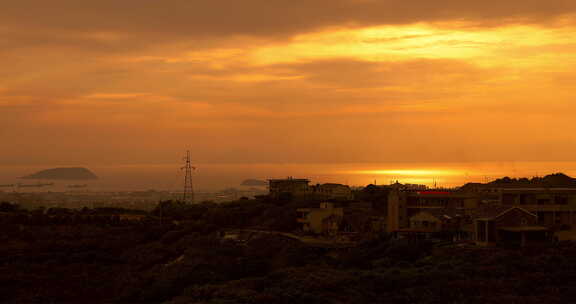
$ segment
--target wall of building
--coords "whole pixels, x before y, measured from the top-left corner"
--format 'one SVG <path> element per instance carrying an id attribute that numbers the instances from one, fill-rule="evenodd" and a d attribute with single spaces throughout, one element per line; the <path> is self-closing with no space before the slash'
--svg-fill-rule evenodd
<path id="1" fill-rule="evenodd" d="M 520 209 L 516 208 L 508 211 L 497 217 L 489 219 L 478 219 L 475 223 L 475 240 L 482 245 L 494 245 L 500 241 L 500 236 L 498 229 L 506 227 L 515 227 L 538 226 L 538 218 Z"/>
<path id="2" fill-rule="evenodd" d="M 410 228 L 419 229 L 424 229 L 432 231 L 438 231 L 442 230 L 442 221 L 436 217 L 426 212 L 420 212 L 410 218 Z"/>
<path id="3" fill-rule="evenodd" d="M 410 223 L 409 222 L 409 217 L 413 214 L 409 214 L 409 210 L 407 202 L 408 192 L 394 189 L 390 191 L 388 199 L 388 220 L 387 231 L 392 232 L 402 228 L 408 228 Z"/>
<path id="4" fill-rule="evenodd" d="M 326 226 L 325 224 L 325 220 L 332 216 L 338 218 L 342 218 L 344 214 L 343 208 L 337 208 L 331 203 L 322 203 L 320 208 L 308 208 L 298 209 L 298 211 L 304 214 L 298 221 L 303 224 L 303 230 L 309 232 L 320 234 L 324 234 Z"/>
<path id="5" fill-rule="evenodd" d="M 305 179 L 294 179 L 288 178 L 290 179 L 273 180 L 269 180 L 269 192 L 272 197 L 278 198 L 281 194 L 285 193 L 289 193 L 293 195 L 301 195 L 305 194 L 309 192 L 309 181 Z"/>
<path id="6" fill-rule="evenodd" d="M 557 189 L 551 188 L 549 189 L 513 189 L 502 189 L 500 196 L 500 203 L 504 205 L 519 206 L 538 215 L 538 224 L 557 230 L 576 229 L 576 189 Z"/>

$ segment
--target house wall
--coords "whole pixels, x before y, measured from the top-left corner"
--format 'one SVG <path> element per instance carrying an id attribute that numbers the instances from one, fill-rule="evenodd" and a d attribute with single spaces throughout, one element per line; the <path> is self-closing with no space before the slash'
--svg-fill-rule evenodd
<path id="1" fill-rule="evenodd" d="M 552 188 L 544 190 L 540 189 L 532 190 L 528 189 L 524 190 L 511 190 L 503 189 L 500 196 L 500 201 L 502 205 L 519 206 L 533 213 L 537 214 L 539 224 L 557 230 L 572 229 L 576 229 L 576 190 L 556 189 Z"/>
<path id="2" fill-rule="evenodd" d="M 401 228 L 408 228 L 409 224 L 406 203 L 406 197 L 402 195 L 399 190 L 391 190 L 388 197 L 388 212 L 387 231 L 392 232 L 397 230 Z"/>
<path id="3" fill-rule="evenodd" d="M 343 208 L 335 208 L 331 205 L 327 208 L 319 208 L 299 209 L 299 212 L 305 213 L 303 217 L 299 219 L 299 222 L 303 224 L 304 231 L 312 232 L 317 234 L 321 234 L 325 232 L 326 225 L 324 224 L 326 219 L 333 215 L 337 217 L 343 217 Z"/>
<path id="4" fill-rule="evenodd" d="M 500 240 L 498 229 L 502 227 L 511 227 L 534 226 L 538 226 L 538 218 L 520 209 L 515 208 L 515 209 L 510 210 L 499 216 L 491 219 L 479 219 L 475 221 L 475 239 L 478 244 L 483 245 L 492 245 L 498 243 Z"/>
<path id="5" fill-rule="evenodd" d="M 420 212 L 410 218 L 410 228 L 425 229 L 433 230 L 434 231 L 438 231 L 442 230 L 442 221 L 430 214 L 425 212 Z"/>
<path id="6" fill-rule="evenodd" d="M 501 216 L 495 219 L 496 228 L 500 227 L 504 227 L 511 226 L 509 227 L 526 226 L 533 226 L 538 225 L 538 221 L 537 217 L 531 215 L 519 209 L 514 209 L 507 212 Z"/>
<path id="7" fill-rule="evenodd" d="M 459 193 L 437 194 L 420 194 L 416 192 L 401 191 L 395 189 L 390 191 L 388 198 L 388 231 L 392 232 L 402 228 L 406 228 L 410 227 L 410 218 L 421 212 L 432 209 L 453 209 L 464 215 L 470 214 L 470 211 L 478 207 L 480 199 L 473 195 Z"/>
<path id="8" fill-rule="evenodd" d="M 352 200 L 353 196 L 352 192 L 349 186 L 340 184 L 321 184 L 323 185 L 311 186 L 311 189 L 316 197 L 323 199 L 333 199 L 348 200 Z"/>
<path id="9" fill-rule="evenodd" d="M 309 192 L 309 181 L 302 179 L 288 179 L 284 180 L 269 180 L 269 192 L 272 197 L 278 197 L 282 193 L 290 193 L 294 195 L 300 195 L 305 194 Z"/>

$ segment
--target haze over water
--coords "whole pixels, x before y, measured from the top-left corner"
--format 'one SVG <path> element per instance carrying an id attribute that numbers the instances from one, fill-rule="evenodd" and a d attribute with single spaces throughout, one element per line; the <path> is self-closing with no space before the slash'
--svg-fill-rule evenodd
<path id="1" fill-rule="evenodd" d="M 468 182 L 484 182 L 505 176 L 516 177 L 526 177 L 541 176 L 557 172 L 562 172 L 576 177 L 576 162 L 478 162 L 456 163 L 405 163 L 345 163 L 331 164 L 325 163 L 277 164 L 255 163 L 245 164 L 231 163 L 227 164 L 217 163 L 196 164 L 197 169 L 194 173 L 194 186 L 199 191 L 210 191 L 239 186 L 244 179 L 252 178 L 265 180 L 269 178 L 284 178 L 290 176 L 310 179 L 312 183 L 339 183 L 357 186 L 362 186 L 376 182 L 378 184 L 389 184 L 393 182 L 425 184 L 429 186 L 450 187 L 459 186 Z M 102 165 L 86 166 L 101 178 L 93 182 L 73 181 L 55 181 L 56 185 L 55 189 L 39 188 L 43 190 L 61 191 L 65 189 L 64 185 L 88 183 L 91 190 L 109 191 L 146 190 L 150 189 L 176 191 L 180 190 L 183 176 L 179 164 L 141 165 Z M 0 174 L 0 184 L 22 183 L 27 184 L 35 183 L 35 180 L 21 180 L 16 178 L 56 166 L 5 166 Z M 25 191 L 40 191 L 37 189 L 28 189 Z"/>

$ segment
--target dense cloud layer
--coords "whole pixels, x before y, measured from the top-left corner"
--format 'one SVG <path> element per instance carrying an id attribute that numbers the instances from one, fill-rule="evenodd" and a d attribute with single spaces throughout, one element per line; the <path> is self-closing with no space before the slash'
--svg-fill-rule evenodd
<path id="1" fill-rule="evenodd" d="M 121 1 L 109 0 L 82 2 L 71 0 L 40 1 L 34 0 L 9 1 L 3 3 L 0 19 L 5 26 L 23 28 L 46 28 L 95 32 L 142 33 L 180 36 L 249 35 L 276 36 L 285 33 L 299 33 L 326 26 L 400 24 L 406 23 L 454 20 L 463 20 L 500 23 L 517 18 L 522 18 L 537 22 L 572 13 L 576 10 L 576 3 L 569 0 L 558 0 L 544 1 L 540 0 L 482 1 L 442 0 L 437 1 L 421 0 L 297 0 L 290 1 L 250 0 L 240 1 L 218 0 L 172 0 L 168 1 L 142 0 L 129 0 Z"/>
<path id="2" fill-rule="evenodd" d="M 273 0 L 75 1 L 5 0 L 0 11 L 0 111 L 0 164 L 94 164 L 152 163 L 164 160 L 192 144 L 199 162 L 331 162 L 540 160 L 545 157 L 556 160 L 573 160 L 576 136 L 571 133 L 574 94 L 571 89 L 576 79 L 575 1 L 504 1 L 420 0 L 388 1 L 364 0 Z"/>

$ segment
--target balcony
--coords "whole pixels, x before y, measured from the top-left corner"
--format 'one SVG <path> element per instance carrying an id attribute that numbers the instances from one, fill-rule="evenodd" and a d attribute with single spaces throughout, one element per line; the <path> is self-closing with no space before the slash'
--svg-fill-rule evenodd
<path id="1" fill-rule="evenodd" d="M 529 205 L 517 205 L 517 207 L 523 208 L 529 211 L 536 212 L 546 212 L 546 211 L 550 212 L 554 211 L 559 212 L 569 212 L 576 211 L 576 206 L 564 205 L 540 205 L 533 204 Z"/>

